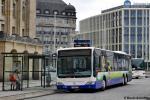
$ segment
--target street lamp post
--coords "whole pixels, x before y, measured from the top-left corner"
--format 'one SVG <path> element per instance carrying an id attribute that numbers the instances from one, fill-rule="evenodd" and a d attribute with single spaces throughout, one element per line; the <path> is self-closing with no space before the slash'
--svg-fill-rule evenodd
<path id="1" fill-rule="evenodd" d="M 54 43 L 53 47 L 54 45 L 53 50 L 52 59 L 53 63 L 53 67 L 56 67 L 56 62 L 54 58 L 53 60 L 53 54 L 57 53 L 56 52 L 56 18 L 57 12 L 55 10 L 54 15 Z"/>
<path id="2" fill-rule="evenodd" d="M 54 42 L 53 53 L 57 52 L 56 51 L 56 16 L 57 12 L 54 12 Z"/>

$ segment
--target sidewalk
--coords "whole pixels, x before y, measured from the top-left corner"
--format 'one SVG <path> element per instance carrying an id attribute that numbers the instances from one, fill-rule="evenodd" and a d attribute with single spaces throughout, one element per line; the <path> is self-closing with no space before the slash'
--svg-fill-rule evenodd
<path id="1" fill-rule="evenodd" d="M 45 87 L 47 88 L 40 87 L 39 82 L 40 81 L 32 81 L 34 82 L 30 83 L 30 87 L 28 88 L 24 88 L 23 91 L 2 91 L 2 83 L 0 83 L 0 100 L 11 100 L 9 99 L 14 100 L 26 98 L 37 97 L 35 96 L 49 95 L 55 93 L 56 87 L 55 88 L 55 83 L 53 80 L 50 87 Z"/>

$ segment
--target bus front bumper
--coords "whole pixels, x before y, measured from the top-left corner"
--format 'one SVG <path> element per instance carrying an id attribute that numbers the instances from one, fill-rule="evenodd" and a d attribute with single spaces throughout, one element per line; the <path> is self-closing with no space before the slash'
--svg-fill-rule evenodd
<path id="1" fill-rule="evenodd" d="M 102 82 L 98 81 L 93 84 L 77 85 L 56 85 L 57 87 L 57 89 L 69 90 L 72 89 L 98 89 L 102 87 Z"/>

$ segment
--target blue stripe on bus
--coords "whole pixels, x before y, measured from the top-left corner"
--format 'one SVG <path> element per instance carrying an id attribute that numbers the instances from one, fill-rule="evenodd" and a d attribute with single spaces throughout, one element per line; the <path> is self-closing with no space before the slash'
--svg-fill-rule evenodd
<path id="1" fill-rule="evenodd" d="M 95 84 L 91 84 L 79 85 L 75 86 L 69 85 L 57 85 L 57 89 L 63 89 L 67 90 L 70 89 L 74 89 L 71 87 L 78 87 L 78 89 L 98 89 L 102 88 L 102 81 L 96 81 Z M 117 84 L 122 83 L 123 79 L 124 78 L 113 78 L 115 79 L 107 80 L 107 86 L 109 86 Z M 130 76 L 129 79 L 130 81 Z"/>
<path id="2" fill-rule="evenodd" d="M 100 81 L 96 81 L 95 84 L 91 84 L 79 85 L 75 86 L 67 85 L 57 85 L 57 89 L 64 89 L 68 90 L 69 89 L 74 89 L 71 87 L 78 87 L 80 89 L 98 89 L 102 87 L 102 82 Z"/>
<path id="3" fill-rule="evenodd" d="M 96 81 L 95 84 L 91 84 L 79 85 L 75 86 L 69 85 L 57 85 L 57 89 L 67 89 L 65 90 L 69 89 L 72 89 L 72 87 L 78 87 L 80 89 L 98 89 L 102 88 L 102 82 L 100 81 Z"/>
<path id="4" fill-rule="evenodd" d="M 107 82 L 108 86 L 109 86 L 121 83 L 123 82 L 123 78 L 113 78 L 115 79 L 107 80 Z"/>

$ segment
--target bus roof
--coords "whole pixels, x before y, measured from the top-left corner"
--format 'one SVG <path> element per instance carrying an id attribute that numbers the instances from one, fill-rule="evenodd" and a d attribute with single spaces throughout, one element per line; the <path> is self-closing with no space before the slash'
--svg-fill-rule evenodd
<path id="1" fill-rule="evenodd" d="M 144 60 L 144 58 L 130 58 L 134 60 L 134 59 L 137 60 L 135 59 L 139 60 L 138 59 Z"/>
<path id="2" fill-rule="evenodd" d="M 130 55 L 125 52 L 121 51 L 113 51 L 105 49 L 98 48 L 92 47 L 71 47 L 67 48 L 63 48 L 57 49 L 57 51 L 64 50 L 70 50 L 83 49 L 98 49 L 112 52 L 116 53 L 130 56 Z"/>
<path id="3" fill-rule="evenodd" d="M 126 53 L 127 52 L 119 51 L 114 51 L 112 52 L 125 55 L 130 55 Z"/>
<path id="4" fill-rule="evenodd" d="M 64 50 L 68 50 L 81 49 L 94 49 L 96 47 L 70 47 L 68 48 L 63 48 L 57 49 L 57 51 Z"/>

